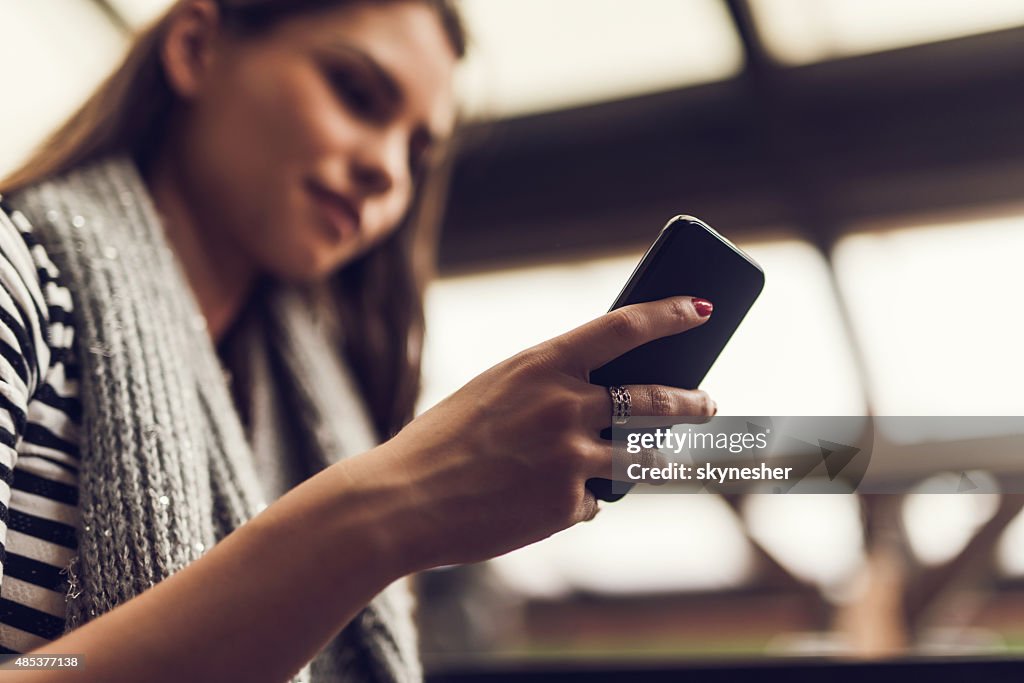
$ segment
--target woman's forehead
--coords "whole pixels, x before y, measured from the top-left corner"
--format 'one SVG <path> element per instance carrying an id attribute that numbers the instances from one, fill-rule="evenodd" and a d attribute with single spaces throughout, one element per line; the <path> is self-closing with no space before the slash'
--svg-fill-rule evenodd
<path id="1" fill-rule="evenodd" d="M 286 28 L 289 39 L 325 50 L 362 55 L 392 81 L 399 91 L 406 106 L 420 115 L 436 135 L 443 137 L 452 129 L 456 115 L 454 88 L 454 73 L 458 59 L 436 11 L 425 3 L 396 1 L 385 3 L 357 3 L 301 17 Z"/>

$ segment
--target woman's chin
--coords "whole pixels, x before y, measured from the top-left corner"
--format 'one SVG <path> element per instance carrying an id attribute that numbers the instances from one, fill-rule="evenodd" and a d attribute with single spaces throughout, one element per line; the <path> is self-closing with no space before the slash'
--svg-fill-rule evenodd
<path id="1" fill-rule="evenodd" d="M 291 258 L 283 259 L 278 258 L 269 263 L 264 263 L 264 269 L 280 280 L 297 284 L 305 284 L 314 283 L 326 279 L 353 259 L 356 253 L 356 245 L 336 245 L 329 249 L 321 248 L 312 248 L 301 250 Z"/>

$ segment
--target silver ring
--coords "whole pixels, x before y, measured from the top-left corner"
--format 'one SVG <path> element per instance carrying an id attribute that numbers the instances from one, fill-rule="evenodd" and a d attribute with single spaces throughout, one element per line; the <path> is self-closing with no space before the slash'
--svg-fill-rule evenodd
<path id="1" fill-rule="evenodd" d="M 627 423 L 631 413 L 631 397 L 628 389 L 622 386 L 610 386 L 608 388 L 612 401 L 612 420 L 613 424 L 621 425 Z"/>

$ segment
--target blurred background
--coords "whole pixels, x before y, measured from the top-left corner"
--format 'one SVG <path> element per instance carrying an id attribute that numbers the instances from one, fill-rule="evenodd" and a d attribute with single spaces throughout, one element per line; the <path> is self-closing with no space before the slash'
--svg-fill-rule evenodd
<path id="1" fill-rule="evenodd" d="M 1024 284 L 1024 1 L 1004 0 L 462 0 L 473 43 L 461 76 L 467 123 L 458 141 L 440 253 L 440 278 L 430 289 L 424 409 L 493 363 L 603 313 L 664 223 L 678 212 L 699 216 L 749 252 L 768 272 L 764 294 L 704 385 L 729 415 L 1024 415 L 1024 328 L 1019 303 Z M 495 660 L 677 657 L 743 659 L 782 656 L 1008 653 L 1024 649 L 1024 500 L 1019 495 L 789 496 L 633 495 L 607 506 L 595 521 L 489 563 L 432 571 L 419 577 L 424 656 L 430 667 Z M 14 166 L 116 63 L 133 31 L 168 5 L 167 0 L 0 0 L 0 57 L 7 96 L 0 98 L 0 174 Z M 997 435 L 972 434 L 894 445 L 983 463 L 993 482 L 1024 455 L 999 449 Z M 903 468 L 900 476 L 925 482 L 933 468 Z"/>

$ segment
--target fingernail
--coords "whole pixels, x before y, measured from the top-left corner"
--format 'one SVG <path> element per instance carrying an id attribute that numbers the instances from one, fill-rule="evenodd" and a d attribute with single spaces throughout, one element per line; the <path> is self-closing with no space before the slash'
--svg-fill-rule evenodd
<path id="1" fill-rule="evenodd" d="M 699 316 L 704 317 L 710 316 L 713 310 L 713 306 L 711 302 L 701 298 L 693 298 L 692 301 L 694 307 Z"/>

